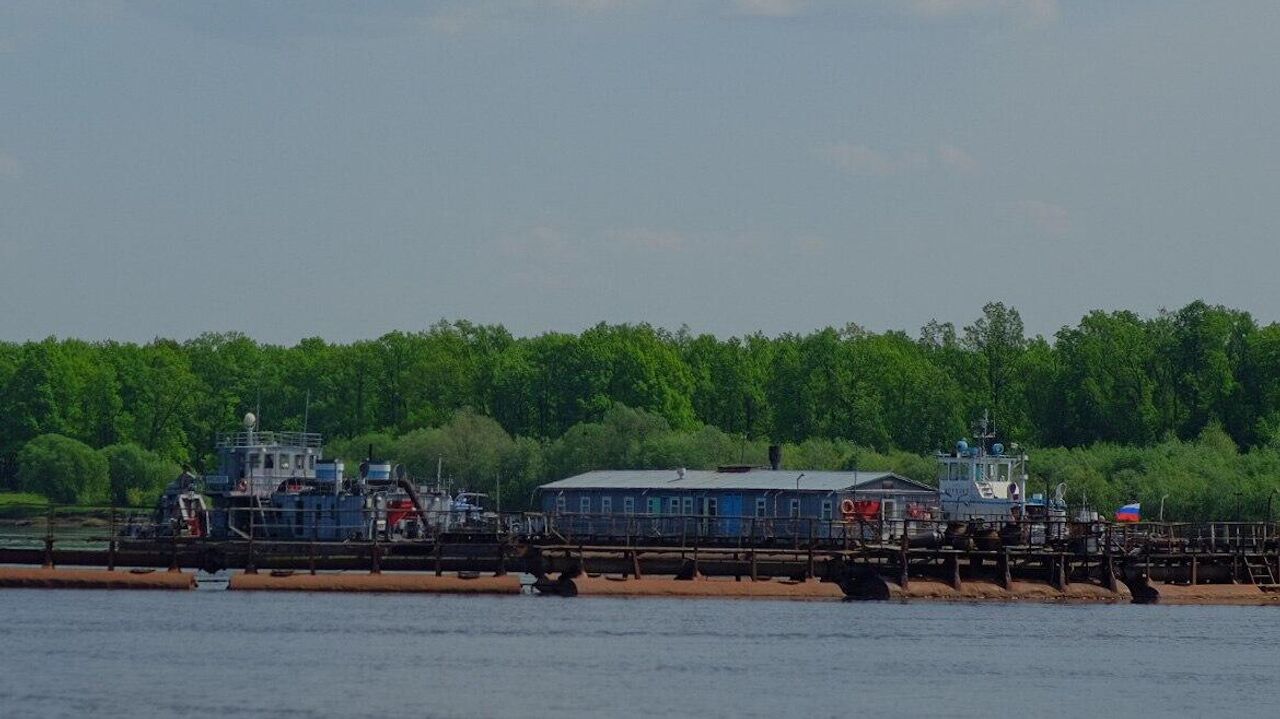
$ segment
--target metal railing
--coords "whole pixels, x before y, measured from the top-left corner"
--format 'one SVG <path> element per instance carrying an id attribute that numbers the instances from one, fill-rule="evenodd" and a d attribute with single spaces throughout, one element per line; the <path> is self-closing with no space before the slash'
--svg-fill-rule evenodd
<path id="1" fill-rule="evenodd" d="M 322 447 L 322 436 L 318 433 L 287 431 L 239 431 L 218 433 L 215 438 L 216 448 L 229 448 L 277 445 L 292 447 L 301 447 L 318 448 Z"/>
<path id="2" fill-rule="evenodd" d="M 890 519 L 730 516 L 689 514 L 497 513 L 472 510 L 416 510 L 405 506 L 313 508 L 274 506 L 265 502 L 260 505 L 205 509 L 198 534 L 174 519 L 156 522 L 154 508 L 33 504 L 0 507 L 0 547 L 36 547 L 55 541 L 62 547 L 98 547 L 111 541 L 181 538 L 185 541 L 258 540 L 337 542 L 430 542 L 447 533 L 476 535 L 477 540 L 546 544 L 705 547 L 802 547 L 849 548 L 906 544 L 914 548 L 950 548 L 980 551 L 1000 547 L 1044 548 L 1090 554 L 1105 552 L 1129 555 L 1242 554 L 1280 553 L 1280 536 L 1276 522 L 1136 523 L 1041 521 L 970 523 L 928 519 Z"/>

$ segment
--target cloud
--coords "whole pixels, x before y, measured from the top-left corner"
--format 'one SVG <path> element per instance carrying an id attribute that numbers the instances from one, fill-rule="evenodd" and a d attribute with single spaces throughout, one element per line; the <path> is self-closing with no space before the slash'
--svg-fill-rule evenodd
<path id="1" fill-rule="evenodd" d="M 1018 204 L 1019 213 L 1038 231 L 1056 236 L 1066 235 L 1070 228 L 1070 219 L 1068 210 L 1060 205 L 1039 200 L 1026 200 Z"/>
<path id="2" fill-rule="evenodd" d="M 137 0 L 131 4 L 117 0 L 100 0 L 83 4 L 97 14 L 133 12 L 160 19 L 204 34 L 253 43 L 271 43 L 289 39 L 340 36 L 379 37 L 421 33 L 424 29 L 450 35 L 533 23 L 581 21 L 617 22 L 641 17 L 676 22 L 693 17 L 753 16 L 763 18 L 819 17 L 824 22 L 861 25 L 890 19 L 934 23 L 970 19 L 995 22 L 1008 21 L 1020 27 L 1042 27 L 1054 23 L 1060 14 L 1057 0 L 511 0 L 434 0 L 430 2 L 397 1 L 353 4 L 342 0 L 311 0 L 299 3 L 262 2 L 258 0 L 227 0 L 217 3 L 175 3 L 162 0 Z M 81 9 L 76 12 L 87 16 L 89 11 Z M 48 3 L 60 9 L 63 3 Z"/>
<path id="3" fill-rule="evenodd" d="M 645 12 L 652 9 L 654 2 L 632 0 L 504 0 L 454 0 L 439 3 L 429 10 L 425 18 L 427 27 L 438 32 L 450 34 L 487 30 L 512 23 L 526 23 L 544 20 L 590 20 Z"/>
<path id="4" fill-rule="evenodd" d="M 966 17 L 981 17 L 1008 18 L 1026 27 L 1043 27 L 1056 22 L 1060 14 L 1057 0 L 904 0 L 903 5 L 912 16 L 927 20 L 945 20 Z"/>
<path id="5" fill-rule="evenodd" d="M 646 228 L 629 228 L 625 229 L 610 230 L 605 233 L 606 238 L 621 247 L 650 251 L 678 251 L 684 249 L 687 244 L 687 238 L 678 232 L 657 230 Z"/>
<path id="6" fill-rule="evenodd" d="M 621 7 L 623 3 L 622 0 L 554 0 L 553 4 L 558 7 L 576 13 L 597 13 Z"/>
<path id="7" fill-rule="evenodd" d="M 880 176 L 891 176 L 923 168 L 928 165 L 928 157 L 922 153 L 910 152 L 896 156 L 861 144 L 845 143 L 833 143 L 822 148 L 821 153 L 836 166 L 850 173 Z"/>
<path id="8" fill-rule="evenodd" d="M 849 173 L 885 177 L 934 170 L 941 170 L 951 173 L 971 175 L 979 171 L 979 163 L 969 152 L 955 145 L 944 143 L 937 146 L 934 151 L 909 150 L 896 154 L 875 149 L 863 144 L 849 143 L 832 143 L 819 148 L 819 154 L 832 164 Z"/>
<path id="9" fill-rule="evenodd" d="M 504 237 L 500 243 L 501 251 L 508 256 L 516 258 L 545 257 L 559 258 L 569 255 L 573 249 L 567 233 L 549 226 L 535 226 L 518 233 Z"/>
<path id="10" fill-rule="evenodd" d="M 568 233 L 550 226 L 534 226 L 502 238 L 498 242 L 499 255 L 507 261 L 499 264 L 510 267 L 510 278 L 521 284 L 543 290 L 564 290 L 574 287 L 579 275 L 574 266 L 579 253 Z"/>
<path id="11" fill-rule="evenodd" d="M 732 0 L 732 8 L 735 14 L 771 17 L 790 17 L 798 15 L 807 8 L 807 0 Z"/>
<path id="12" fill-rule="evenodd" d="M 976 174 L 979 169 L 979 164 L 972 155 L 962 148 L 946 143 L 942 143 L 936 148 L 937 159 L 942 166 L 951 170 L 964 174 Z"/>
<path id="13" fill-rule="evenodd" d="M 4 150 L 0 150 L 0 179 L 15 180 L 19 178 L 22 173 L 22 165 L 18 160 Z"/>

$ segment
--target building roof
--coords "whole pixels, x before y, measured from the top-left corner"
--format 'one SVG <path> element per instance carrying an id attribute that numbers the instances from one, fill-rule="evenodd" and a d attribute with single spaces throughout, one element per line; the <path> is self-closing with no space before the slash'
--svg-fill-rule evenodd
<path id="1" fill-rule="evenodd" d="M 891 472 L 879 471 L 816 471 L 753 469 L 746 472 L 722 472 L 706 470 L 684 470 L 682 479 L 678 470 L 601 470 L 588 472 L 542 485 L 538 489 L 546 491 L 589 489 L 682 490 L 728 489 L 733 490 L 796 490 L 798 477 L 801 491 L 851 491 L 861 489 L 881 489 L 880 483 L 890 479 L 903 490 L 937 491 L 931 487 Z"/>

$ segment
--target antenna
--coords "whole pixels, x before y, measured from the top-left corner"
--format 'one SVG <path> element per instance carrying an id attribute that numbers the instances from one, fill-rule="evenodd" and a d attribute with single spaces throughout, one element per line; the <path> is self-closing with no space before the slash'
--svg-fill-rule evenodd
<path id="1" fill-rule="evenodd" d="M 306 394 L 306 398 L 304 408 L 304 416 L 303 433 L 306 434 L 308 428 L 309 418 L 309 407 L 311 396 L 311 392 L 309 388 Z"/>

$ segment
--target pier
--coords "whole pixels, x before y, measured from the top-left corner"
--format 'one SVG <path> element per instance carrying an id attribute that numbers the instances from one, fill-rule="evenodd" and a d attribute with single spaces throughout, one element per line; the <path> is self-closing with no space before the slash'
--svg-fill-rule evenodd
<path id="1" fill-rule="evenodd" d="M 271 522 L 260 522 L 248 536 L 227 541 L 181 535 L 130 537 L 131 510 L 50 507 L 0 519 L 0 586 L 190 588 L 200 572 L 234 571 L 232 589 L 307 591 L 390 591 L 520 593 L 519 574 L 533 579 L 527 591 L 549 595 L 724 596 L 805 598 L 1096 601 L 1148 603 L 1190 600 L 1280 604 L 1280 560 L 1276 523 L 1005 523 L 995 526 L 926 520 L 876 521 L 759 520 L 739 517 L 740 534 L 727 537 L 702 516 L 610 517 L 516 513 L 487 516 L 483 525 L 396 541 L 303 541 L 274 539 Z M 319 519 L 281 514 L 272 516 L 291 525 Z"/>

